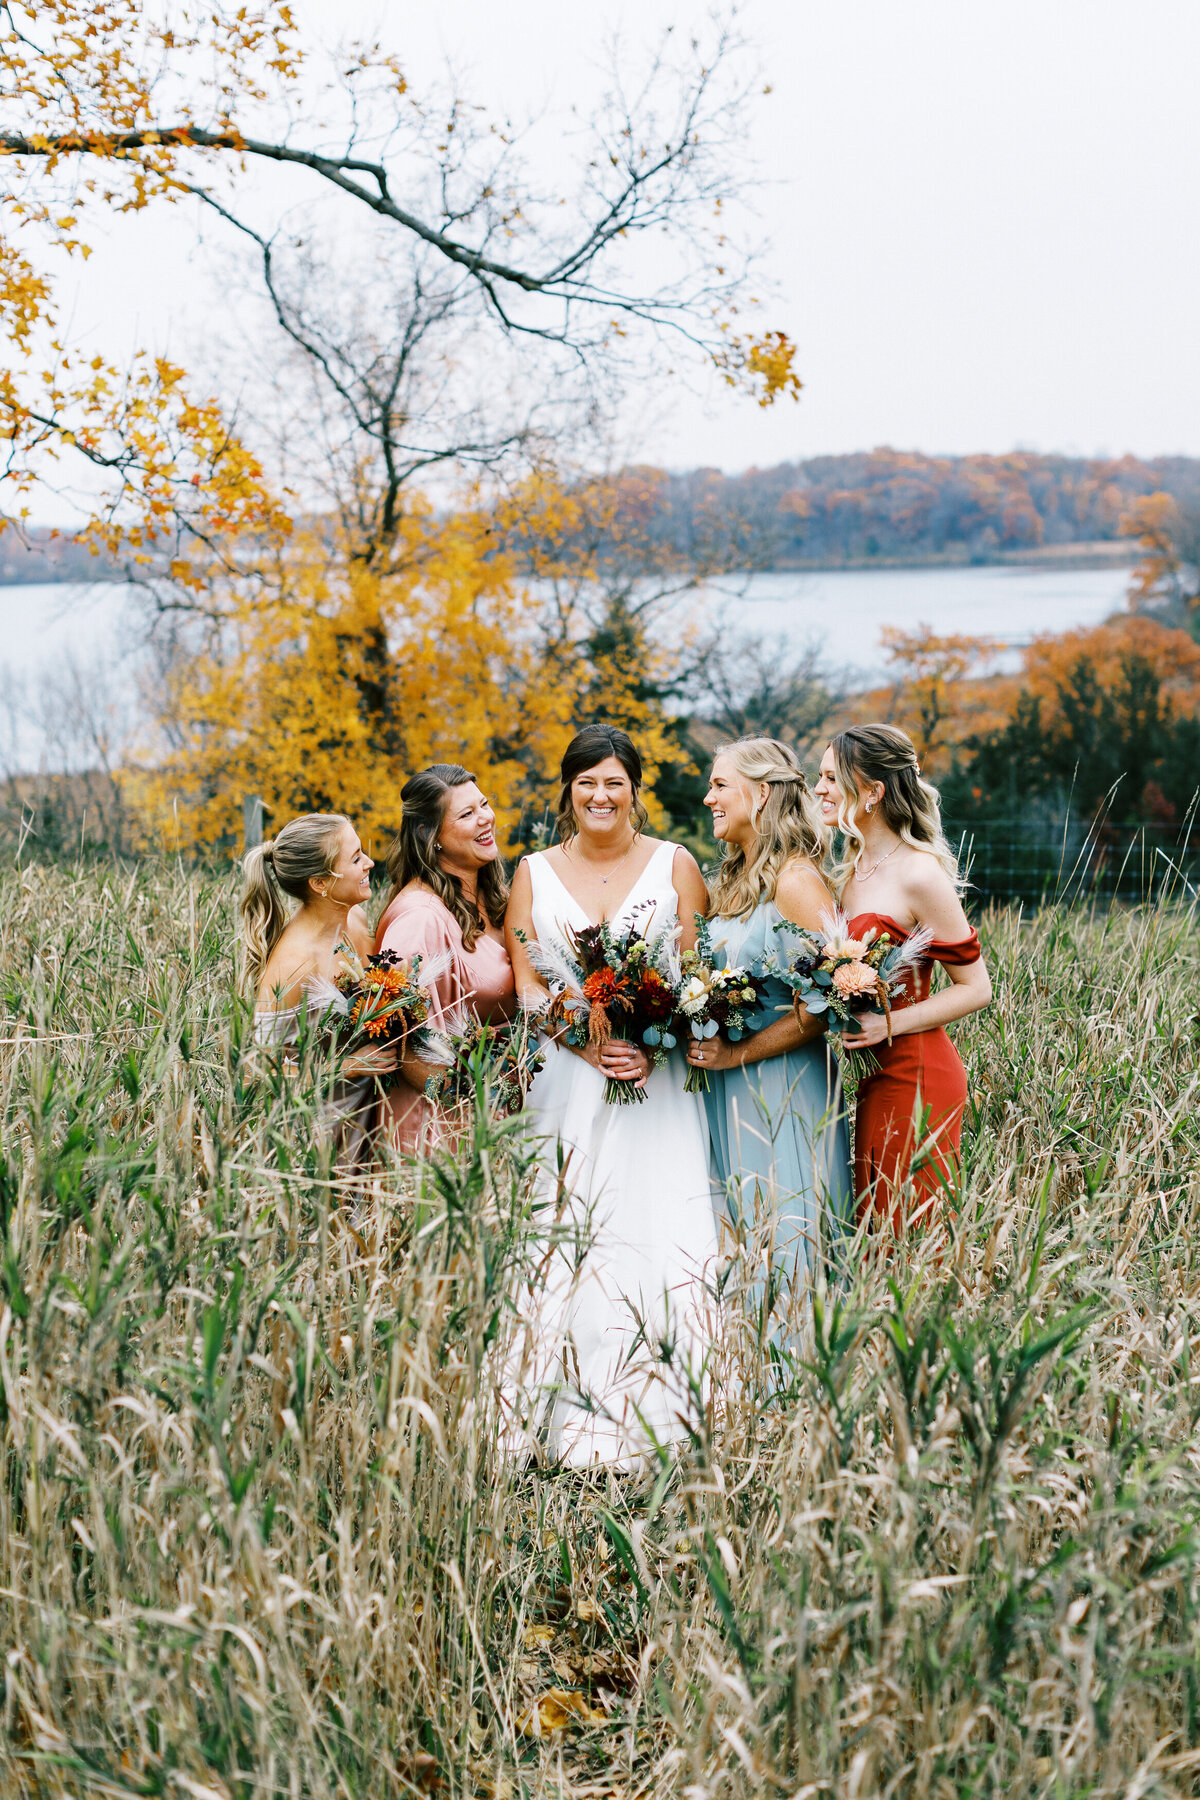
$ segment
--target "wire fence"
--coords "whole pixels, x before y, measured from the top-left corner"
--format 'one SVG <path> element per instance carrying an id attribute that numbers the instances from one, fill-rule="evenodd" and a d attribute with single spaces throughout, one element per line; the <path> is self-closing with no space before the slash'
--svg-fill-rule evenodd
<path id="1" fill-rule="evenodd" d="M 947 820 L 946 835 L 957 853 L 975 899 L 1043 904 L 1053 901 L 1144 902 L 1171 897 L 1190 901 L 1200 893 L 1200 822 L 1192 815 L 1182 824 L 1125 825 L 1069 819 L 1053 829 L 1021 819 L 996 819 L 961 825 Z"/>

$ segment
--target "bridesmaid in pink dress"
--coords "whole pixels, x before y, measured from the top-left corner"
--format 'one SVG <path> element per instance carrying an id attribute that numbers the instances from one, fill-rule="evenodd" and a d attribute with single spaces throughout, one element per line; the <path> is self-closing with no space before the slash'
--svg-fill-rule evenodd
<path id="1" fill-rule="evenodd" d="M 502 932 L 509 891 L 494 832 L 495 814 L 470 773 L 459 765 L 436 764 L 412 776 L 401 789 L 402 829 L 386 859 L 393 890 L 377 928 L 375 950 L 389 950 L 406 959 L 420 955 L 424 963 L 449 952 L 450 964 L 435 982 L 432 1023 L 452 1030 L 468 1010 L 485 1022 L 512 1018 L 516 1009 L 514 975 Z M 437 1108 L 424 1094 L 425 1081 L 437 1070 L 411 1058 L 402 1065 L 404 1079 L 384 1098 L 382 1122 L 394 1147 L 407 1153 L 422 1150 L 437 1133 Z"/>

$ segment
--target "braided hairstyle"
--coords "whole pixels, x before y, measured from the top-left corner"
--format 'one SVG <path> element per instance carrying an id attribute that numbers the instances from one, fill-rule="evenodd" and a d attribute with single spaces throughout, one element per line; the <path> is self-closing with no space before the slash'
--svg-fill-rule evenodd
<path id="1" fill-rule="evenodd" d="M 752 736 L 722 747 L 716 755 L 728 757 L 739 775 L 753 789 L 766 782 L 770 790 L 765 801 L 752 807 L 751 819 L 758 837 L 749 852 L 736 845 L 726 845 L 712 889 L 712 914 L 717 917 L 745 917 L 760 903 L 773 900 L 781 871 L 793 858 L 801 857 L 820 866 L 829 846 L 829 836 L 796 753 L 781 740 Z"/>
<path id="2" fill-rule="evenodd" d="M 933 856 L 959 890 L 963 885 L 955 856 L 942 831 L 939 791 L 921 776 L 915 745 L 902 729 L 882 722 L 849 727 L 832 738 L 831 748 L 838 785 L 844 795 L 837 820 L 844 837 L 844 854 L 833 871 L 836 891 L 840 893 L 854 872 L 865 844 L 857 822 L 862 789 L 878 782 L 884 786 L 879 808 L 884 821 L 906 844 Z"/>

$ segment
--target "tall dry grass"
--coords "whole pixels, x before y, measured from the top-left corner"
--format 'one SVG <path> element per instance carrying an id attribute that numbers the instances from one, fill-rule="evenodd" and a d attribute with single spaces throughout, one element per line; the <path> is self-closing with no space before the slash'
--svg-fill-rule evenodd
<path id="1" fill-rule="evenodd" d="M 250 1053 L 246 1014 L 230 997 L 231 884 L 160 866 L 132 874 L 27 869 L 0 878 L 0 973 L 5 999 L 0 1224 L 2 1793 L 223 1796 L 574 1795 L 1167 1795 L 1200 1786 L 1200 1460 L 1198 1137 L 1200 938 L 1186 910 L 985 920 L 997 1002 L 960 1032 L 973 1082 L 970 1165 L 957 1210 L 917 1243 L 872 1247 L 817 1293 L 806 1337 L 753 1316 L 756 1285 L 729 1271 L 709 1411 L 698 1407 L 688 1452 L 639 1476 L 523 1476 L 498 1457 L 494 1384 L 515 1294 L 541 1254 L 519 1128 L 480 1125 L 455 1158 L 350 1184 L 337 1175 L 311 1093 Z"/>

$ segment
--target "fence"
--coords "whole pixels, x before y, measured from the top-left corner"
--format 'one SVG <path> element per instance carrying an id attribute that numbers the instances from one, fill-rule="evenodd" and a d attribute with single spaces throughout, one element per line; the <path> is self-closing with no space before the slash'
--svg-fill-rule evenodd
<path id="1" fill-rule="evenodd" d="M 1139 903 L 1169 896 L 1189 900 L 1200 894 L 1200 822 L 1191 816 L 1183 825 L 1125 825 L 1069 819 L 1054 829 L 1022 819 L 994 819 L 961 826 L 947 820 L 946 831 L 971 884 L 971 894 L 978 899 L 1039 904 L 1055 900 Z"/>

